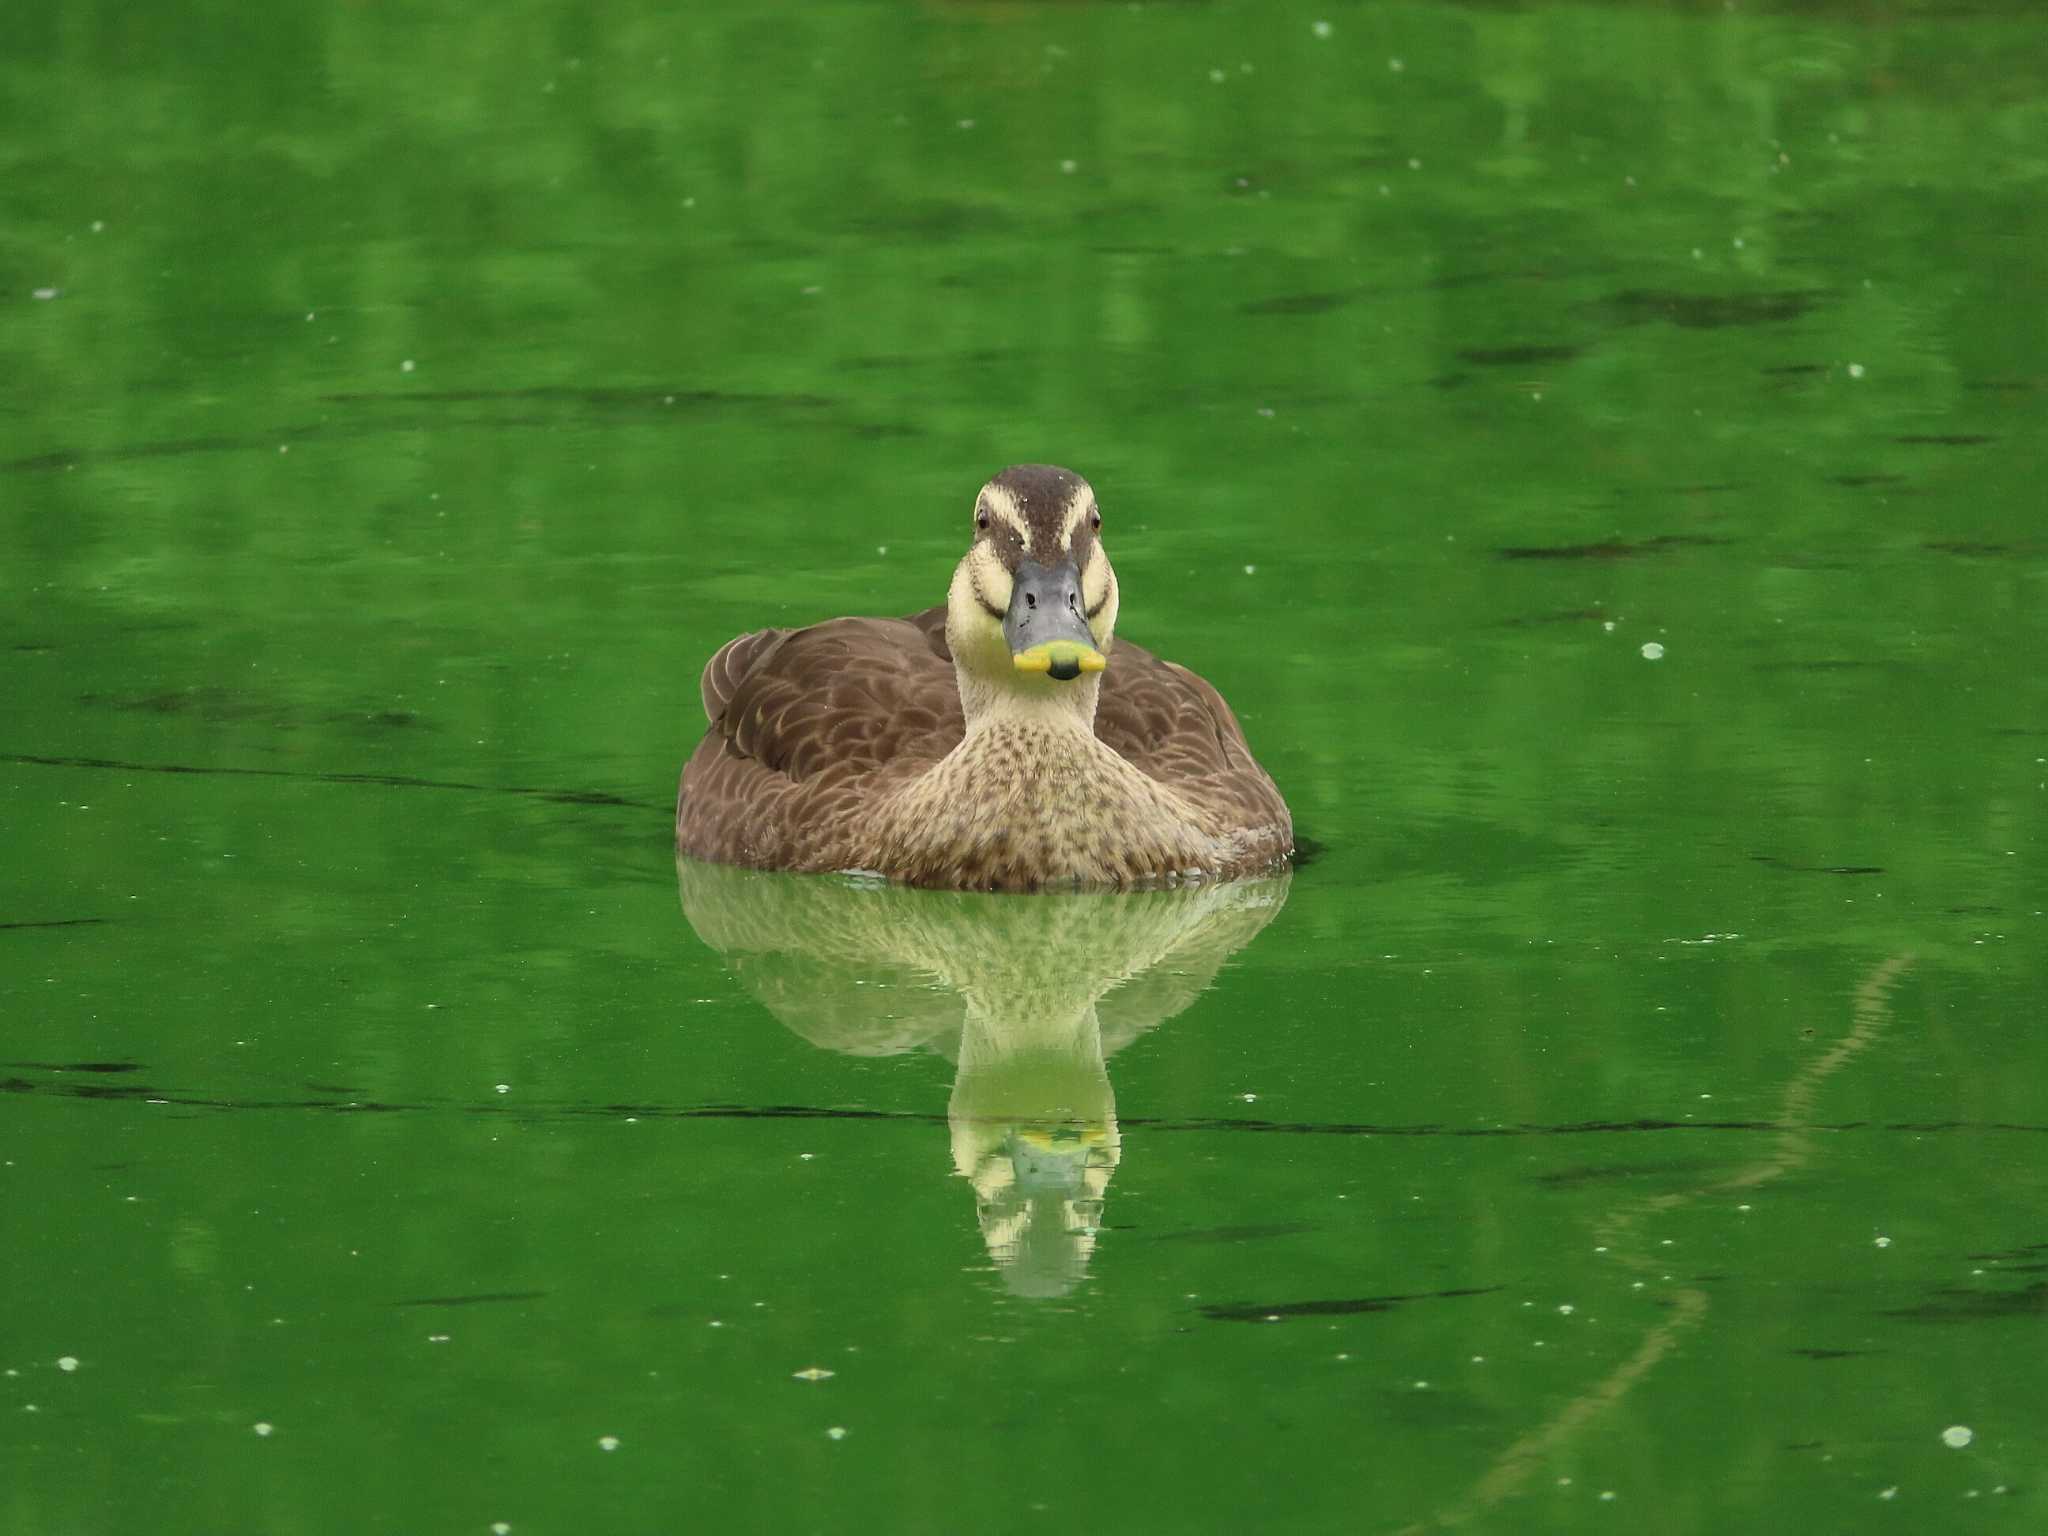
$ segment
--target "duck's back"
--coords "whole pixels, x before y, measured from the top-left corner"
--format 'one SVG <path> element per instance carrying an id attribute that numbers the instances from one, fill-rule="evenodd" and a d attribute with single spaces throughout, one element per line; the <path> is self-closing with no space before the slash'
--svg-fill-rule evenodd
<path id="1" fill-rule="evenodd" d="M 730 641 L 706 665 L 701 688 L 709 727 L 683 772 L 677 803 L 677 849 L 694 858 L 766 868 L 817 871 L 855 867 L 866 852 L 874 816 L 887 799 L 947 756 L 964 738 L 964 724 L 942 606 L 902 619 L 845 618 L 797 630 L 763 630 Z M 1248 867 L 1272 863 L 1291 850 L 1291 821 L 1277 789 L 1252 757 L 1239 724 L 1219 693 L 1200 677 L 1120 638 L 1102 682 L 1095 724 L 1098 739 L 1144 774 L 1196 807 L 1224 833 L 1245 835 Z"/>
<path id="2" fill-rule="evenodd" d="M 764 868 L 823 870 L 849 867 L 846 855 L 874 799 L 929 768 L 959 744 L 965 731 L 941 608 L 904 619 L 841 618 L 796 630 L 764 630 L 728 641 L 705 667 L 701 687 L 709 727 L 683 771 L 677 809 L 677 850 L 692 857 Z"/>

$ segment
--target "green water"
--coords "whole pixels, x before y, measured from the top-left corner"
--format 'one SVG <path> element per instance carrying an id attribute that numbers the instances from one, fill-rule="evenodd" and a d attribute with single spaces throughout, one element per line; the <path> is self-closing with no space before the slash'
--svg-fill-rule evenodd
<path id="1" fill-rule="evenodd" d="M 2039 449 L 2048 349 L 2048 33 L 2031 3 L 1598 6 L 909 4 L 188 7 L 80 2 L 9 15 L 0 79 L 0 1520 L 5 1533 L 885 1531 L 2039 1531 L 2048 1520 L 2040 1365 L 2048 1307 L 2048 1045 L 2043 1045 L 2048 592 Z M 1025 459 L 1071 463 L 1100 491 L 1129 634 L 1220 685 L 1317 850 L 1288 880 L 1230 890 L 1000 901 L 675 868 L 669 812 L 708 653 L 740 629 L 937 602 L 988 473 Z"/>

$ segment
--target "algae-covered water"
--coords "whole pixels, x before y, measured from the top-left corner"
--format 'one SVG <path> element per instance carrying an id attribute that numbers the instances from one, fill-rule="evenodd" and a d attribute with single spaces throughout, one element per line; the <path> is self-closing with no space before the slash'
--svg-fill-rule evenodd
<path id="1" fill-rule="evenodd" d="M 0 89 L 0 1529 L 12 1533 L 837 1531 L 2038 1531 L 2048 1520 L 2040 1362 L 2048 1320 L 2048 879 L 2048 540 L 2040 507 L 2048 249 L 2048 35 L 2033 5 L 886 4 L 234 7 L 80 2 L 10 16 Z M 1100 492 L 1129 635 L 1216 682 L 1287 796 L 1310 855 L 1286 879 L 1169 892 L 977 898 L 674 864 L 674 775 L 702 727 L 696 671 L 739 630 L 939 601 L 983 478 L 1014 460 L 1070 463 Z"/>

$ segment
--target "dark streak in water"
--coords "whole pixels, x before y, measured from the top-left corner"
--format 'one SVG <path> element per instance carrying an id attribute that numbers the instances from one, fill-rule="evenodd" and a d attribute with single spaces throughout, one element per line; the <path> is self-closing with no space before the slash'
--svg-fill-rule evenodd
<path id="1" fill-rule="evenodd" d="M 1887 1311 L 1884 1315 L 1920 1322 L 1962 1322 L 2048 1314 L 2048 1281 L 2038 1281 L 2018 1291 L 1984 1291 L 1955 1288 L 1941 1288 L 1930 1293 L 1930 1299 L 1914 1307 Z"/>
<path id="2" fill-rule="evenodd" d="M 1633 289 L 1612 295 L 1605 303 L 1623 323 L 1640 323 L 1660 319 L 1684 328 L 1714 328 L 1779 322 L 1799 318 L 1826 295 L 1822 290 L 1795 290 L 1741 294 L 1707 295 L 1668 290 Z"/>
<path id="3" fill-rule="evenodd" d="M 1751 855 L 1752 861 L 1771 867 L 1793 872 L 1820 873 L 1841 876 L 1858 876 L 1881 875 L 1887 872 L 1883 867 L 1871 866 L 1813 866 L 1793 863 L 1770 855 Z"/>
<path id="4" fill-rule="evenodd" d="M 67 1063 L 47 1063 L 14 1061 L 0 1064 L 15 1069 L 62 1073 L 121 1074 L 141 1070 L 141 1064 L 132 1062 L 94 1061 Z"/>
<path id="5" fill-rule="evenodd" d="M 45 929 L 100 925 L 108 923 L 108 919 L 98 917 L 0 922 L 0 930 Z"/>
<path id="6" fill-rule="evenodd" d="M 1221 1321 L 1267 1322 L 1294 1317 L 1335 1316 L 1382 1312 L 1404 1303 L 1434 1299 L 1449 1299 L 1499 1293 L 1505 1286 L 1492 1286 L 1348 1299 L 1322 1299 L 1297 1302 L 1265 1304 L 1243 1303 L 1204 1305 L 1198 1309 L 1205 1318 Z"/>
<path id="7" fill-rule="evenodd" d="M 1900 474 L 1871 472 L 1867 473 L 1846 473 L 1827 477 L 1830 483 L 1850 488 L 1861 488 L 1901 484 L 1905 482 L 1907 477 Z"/>
<path id="8" fill-rule="evenodd" d="M 1972 1253 L 1963 1256 L 1968 1260 L 1975 1262 L 2002 1262 L 2010 1260 L 2029 1258 L 2048 1251 L 2048 1242 L 2023 1245 L 2013 1249 L 1994 1252 Z"/>
<path id="9" fill-rule="evenodd" d="M 1533 1182 L 1551 1188 L 1566 1188 L 1601 1182 L 1698 1174 L 1702 1169 L 1718 1167 L 1718 1164 L 1695 1161 L 1660 1163 L 1605 1164 L 1559 1170 L 1535 1176 Z"/>
<path id="10" fill-rule="evenodd" d="M 1951 433 L 1932 434 L 1906 434 L 1894 436 L 1892 440 L 1897 443 L 1909 445 L 1974 446 L 1989 444 L 1998 441 L 1997 437 L 1986 434 Z"/>
<path id="11" fill-rule="evenodd" d="M 1285 295 L 1244 303 L 1239 312 L 1252 315 L 1309 315 L 1329 312 L 1350 303 L 1358 295 L 1354 292 L 1327 292 Z"/>
<path id="12" fill-rule="evenodd" d="M 1500 620 L 1498 626 L 1504 628 L 1530 628 L 1561 624 L 1585 622 L 1600 622 L 1607 618 L 1606 610 L 1596 607 L 1555 611 Z"/>
<path id="13" fill-rule="evenodd" d="M 1580 355 L 1585 350 L 1583 346 L 1567 344 L 1550 345 L 1529 344 L 1487 348 L 1462 349 L 1456 354 L 1462 361 L 1479 366 L 1518 366 L 1568 361 Z"/>
<path id="14" fill-rule="evenodd" d="M 39 766 L 99 769 L 172 775 L 257 777 L 320 783 L 395 788 L 450 790 L 529 797 L 556 803 L 667 811 L 670 806 L 631 799 L 599 791 L 492 785 L 461 781 L 434 780 L 401 775 L 358 773 L 321 773 L 293 770 L 243 767 L 143 763 L 111 759 L 0 753 L 0 761 Z"/>
<path id="15" fill-rule="evenodd" d="M 1806 1358 L 1819 1361 L 1864 1357 L 1875 1352 L 1863 1350 L 1837 1349 L 1807 1347 L 1792 1349 L 1790 1353 Z"/>
<path id="16" fill-rule="evenodd" d="M 1553 561 L 1580 560 L 1618 560 L 1665 553 L 1681 549 L 1724 545 L 1733 541 L 1706 535 L 1661 535 L 1638 541 L 1614 540 L 1576 545 L 1504 547 L 1494 551 L 1499 558 L 1510 560 Z"/>
<path id="17" fill-rule="evenodd" d="M 368 391 L 336 392 L 319 397 L 326 403 L 345 404 L 489 403 L 500 401 L 547 401 L 599 407 L 631 406 L 661 409 L 712 406 L 790 406 L 812 409 L 829 407 L 838 403 L 830 397 L 804 393 L 772 394 L 652 386 L 624 387 L 535 386 L 503 389 Z"/>
<path id="18" fill-rule="evenodd" d="M 302 1110 L 325 1114 L 434 1113 L 556 1122 L 626 1118 L 678 1121 L 729 1120 L 870 1122 L 919 1125 L 949 1125 L 947 1114 L 933 1112 L 802 1105 L 519 1104 L 502 1103 L 389 1103 L 371 1100 L 283 1099 L 234 1099 L 140 1085 L 52 1084 L 17 1077 L 0 1080 L 0 1092 L 228 1111 Z M 1207 1118 L 1172 1119 L 1120 1116 L 1121 1127 L 1164 1133 L 1230 1133 L 1372 1137 L 1487 1139 L 1681 1132 L 1694 1133 L 1903 1133 L 1917 1136 L 1955 1132 L 2048 1134 L 2048 1125 L 1953 1120 L 1922 1122 L 1855 1121 L 1793 1124 L 1764 1120 L 1703 1121 L 1650 1119 L 1459 1127 L 1430 1124 L 1300 1122 Z M 19 1063 L 27 1071 L 64 1071 L 63 1067 Z M 83 1070 L 131 1070 L 123 1066 L 80 1064 Z"/>
<path id="19" fill-rule="evenodd" d="M 1765 376 L 1786 377 L 1820 374 L 1828 372 L 1828 365 L 1815 363 L 1789 364 L 1766 367 L 1760 370 Z"/>
<path id="20" fill-rule="evenodd" d="M 400 1307 L 455 1307 L 545 1299 L 549 1292 L 536 1290 L 483 1293 L 406 1299 L 391 1304 Z"/>

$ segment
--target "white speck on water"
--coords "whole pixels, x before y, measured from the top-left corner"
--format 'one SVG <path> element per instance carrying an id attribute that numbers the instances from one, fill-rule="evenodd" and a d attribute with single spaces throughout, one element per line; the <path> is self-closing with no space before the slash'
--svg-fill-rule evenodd
<path id="1" fill-rule="evenodd" d="M 1847 365 L 1847 374 L 1851 379 L 1860 380 L 1865 376 L 1865 367 L 1859 363 L 1851 363 Z"/>
<path id="2" fill-rule="evenodd" d="M 843 1426 L 831 1426 L 825 1432 L 827 1437 L 835 1441 L 839 1441 L 847 1438 L 848 1430 Z"/>
<path id="3" fill-rule="evenodd" d="M 1256 412 L 1260 417 L 1270 419 L 1275 416 L 1275 412 L 1273 408 L 1269 407 L 1259 407 Z"/>
<path id="4" fill-rule="evenodd" d="M 681 202 L 681 206 L 685 209 L 693 209 L 696 205 L 696 199 L 693 197 L 685 197 Z"/>
<path id="5" fill-rule="evenodd" d="M 452 1336 L 445 1333 L 426 1335 L 427 1342 L 434 1343 L 444 1343 L 449 1342 Z"/>
<path id="6" fill-rule="evenodd" d="M 805 296 L 814 296 L 822 292 L 822 286 L 813 284 L 804 287 L 799 291 Z"/>
<path id="7" fill-rule="evenodd" d="M 1877 1495 L 1880 1500 L 1888 1501 L 1894 1499 L 1899 1491 L 1898 1487 L 1894 1485 L 1883 1489 Z"/>
<path id="8" fill-rule="evenodd" d="M 808 1162 L 815 1159 L 816 1154 L 809 1152 L 799 1153 L 799 1160 Z"/>
<path id="9" fill-rule="evenodd" d="M 266 1438 L 274 1434 L 274 1425 L 265 1421 L 259 1421 L 252 1426 L 253 1432 L 259 1437 Z"/>
<path id="10" fill-rule="evenodd" d="M 61 290 L 55 287 L 42 287 L 32 290 L 32 297 L 39 301 L 50 301 L 59 296 Z"/>
<path id="11" fill-rule="evenodd" d="M 1647 660 L 1655 661 L 1663 658 L 1665 652 L 1664 648 L 1659 642 L 1645 642 L 1640 649 L 1641 655 Z"/>
<path id="12" fill-rule="evenodd" d="M 1485 1363 L 1486 1357 L 1483 1355 L 1475 1355 L 1471 1357 L 1471 1363 L 1476 1364 L 1480 1364 Z"/>
<path id="13" fill-rule="evenodd" d="M 1600 1501 L 1614 1501 L 1617 1497 L 1615 1490 L 1602 1490 L 1599 1495 Z"/>
<path id="14" fill-rule="evenodd" d="M 106 226 L 104 221 L 100 220 L 93 220 L 90 226 L 91 232 L 96 234 L 103 232 Z"/>
<path id="15" fill-rule="evenodd" d="M 600 1436 L 597 1442 L 600 1449 L 607 1452 L 615 1451 L 621 1443 L 618 1437 L 611 1435 Z"/>
<path id="16" fill-rule="evenodd" d="M 709 1321 L 707 1326 L 714 1329 L 721 1329 L 725 1326 L 723 1321 L 714 1319 Z"/>
<path id="17" fill-rule="evenodd" d="M 1560 1315 L 1572 1315 L 1575 1311 L 1575 1305 L 1567 1303 L 1558 1305 L 1557 1310 Z"/>
<path id="18" fill-rule="evenodd" d="M 1736 1208 L 1739 1212 L 1747 1213 L 1753 1208 L 1749 1203 L 1738 1204 Z"/>
<path id="19" fill-rule="evenodd" d="M 66 1355 L 57 1359 L 56 1364 L 61 1371 L 67 1372 L 73 1372 L 77 1370 L 79 1363 L 78 1358 Z"/>
<path id="20" fill-rule="evenodd" d="M 1418 1380 L 1413 1383 L 1414 1390 L 1427 1390 L 1431 1384 L 1426 1380 Z"/>
<path id="21" fill-rule="evenodd" d="M 34 1403 L 27 1403 L 22 1406 L 25 1413 L 36 1413 L 40 1411 L 38 1405 Z"/>
<path id="22" fill-rule="evenodd" d="M 1557 1480 L 1557 1486 L 1562 1487 L 1567 1487 L 1571 1485 L 1574 1480 L 1569 1476 L 1560 1476 Z"/>
<path id="23" fill-rule="evenodd" d="M 288 454 L 290 450 L 288 444 L 281 444 L 278 449 L 279 455 Z"/>
<path id="24" fill-rule="evenodd" d="M 1257 568 L 1255 564 L 1246 564 L 1243 569 L 1245 575 L 1250 576 L 1256 574 Z"/>
<path id="25" fill-rule="evenodd" d="M 886 557 L 888 553 L 888 545 L 881 545 L 876 548 L 878 556 Z"/>
<path id="26" fill-rule="evenodd" d="M 416 363 L 414 359 L 403 359 L 400 365 L 400 372 L 408 374 L 414 372 L 416 368 Z"/>
<path id="27" fill-rule="evenodd" d="M 1208 77 L 1212 83 L 1219 84 L 1223 83 L 1226 78 L 1225 72 L 1220 69 L 1213 68 L 1208 71 Z"/>
<path id="28" fill-rule="evenodd" d="M 1949 1426 L 1941 1431 L 1941 1438 L 1943 1444 L 1953 1449 L 1965 1448 L 1973 1442 L 1974 1431 L 1968 1426 L 1958 1424 Z"/>
<path id="29" fill-rule="evenodd" d="M 499 1521 L 493 1523 L 489 1528 L 493 1536 L 509 1536 L 514 1528 L 507 1522 Z"/>
<path id="30" fill-rule="evenodd" d="M 495 1085 L 495 1092 L 501 1095 L 508 1094 L 511 1090 L 510 1084 L 500 1083 Z"/>
<path id="31" fill-rule="evenodd" d="M 1332 24 L 1326 20 L 1318 20 L 1312 23 L 1311 30 L 1314 36 L 1320 39 L 1328 39 L 1332 33 Z"/>
<path id="32" fill-rule="evenodd" d="M 1390 72 L 1399 73 L 1404 71 L 1405 67 L 1404 60 L 1398 57 L 1388 59 L 1388 68 Z"/>
<path id="33" fill-rule="evenodd" d="M 1062 174 L 1070 175 L 1075 173 L 1078 167 L 1076 161 L 1072 159 L 1065 159 L 1060 162 L 1059 168 Z"/>
<path id="34" fill-rule="evenodd" d="M 792 1379 L 810 1382 L 817 1382 L 832 1378 L 836 1373 L 831 1369 L 818 1366 L 811 1366 L 792 1373 Z"/>
<path id="35" fill-rule="evenodd" d="M 1888 1248 L 1891 1244 L 1891 1239 L 1887 1236 L 1880 1235 L 1874 1239 L 1874 1245 L 1879 1248 Z"/>
<path id="36" fill-rule="evenodd" d="M 1412 157 L 1408 161 L 1408 168 L 1412 171 L 1419 171 L 1422 167 L 1422 162 L 1420 158 Z"/>
<path id="37" fill-rule="evenodd" d="M 976 125 L 976 120 L 969 118 L 964 118 L 959 120 L 957 126 L 964 131 L 973 129 Z"/>
<path id="38" fill-rule="evenodd" d="M 1616 627 L 1615 621 L 1611 620 L 1607 620 L 1603 622 L 1603 628 L 1605 632 L 1612 633 Z"/>
<path id="39" fill-rule="evenodd" d="M 1246 1103 L 1252 1103 L 1257 1101 L 1257 1093 L 1244 1093 L 1239 1096 L 1242 1101 Z"/>

